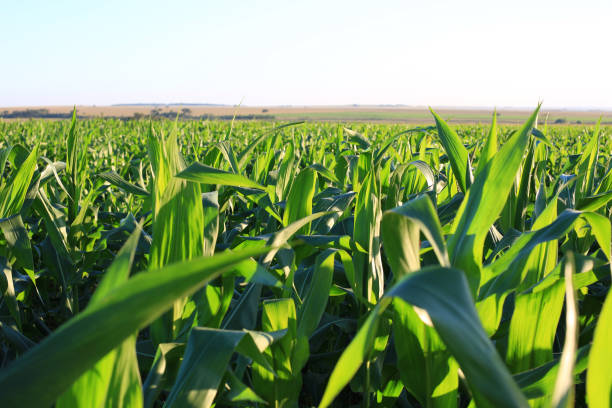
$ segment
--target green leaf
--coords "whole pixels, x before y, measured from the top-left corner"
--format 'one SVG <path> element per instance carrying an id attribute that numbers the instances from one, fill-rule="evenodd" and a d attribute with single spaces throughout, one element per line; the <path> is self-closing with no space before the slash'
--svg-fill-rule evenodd
<path id="1" fill-rule="evenodd" d="M 123 190 L 129 193 L 141 196 L 149 196 L 150 194 L 148 191 L 134 184 L 130 183 L 121 177 L 119 174 L 114 171 L 110 171 L 98 174 L 98 177 Z"/>
<path id="2" fill-rule="evenodd" d="M 17 262 L 16 266 L 24 268 L 27 274 L 35 286 L 36 284 L 36 277 L 34 273 L 34 267 L 31 244 L 29 237 L 21 216 L 18 214 L 5 219 L 0 219 L 0 228 L 7 242 L 10 252 L 14 257 Z"/>
<path id="3" fill-rule="evenodd" d="M 393 302 L 394 311 L 393 320 L 393 332 L 397 357 L 397 364 L 403 384 L 418 400 L 422 406 L 439 407 L 457 407 L 458 382 L 457 365 L 434 328 L 425 324 L 412 306 L 400 300 Z"/>
<path id="4" fill-rule="evenodd" d="M 24 352 L 36 344 L 17 330 L 10 326 L 0 321 L 0 333 L 4 339 L 16 349 L 20 354 Z"/>
<path id="5" fill-rule="evenodd" d="M 230 145 L 227 141 L 219 142 L 218 147 L 225 158 L 229 163 L 233 173 L 239 175 L 240 173 L 240 169 L 237 158 L 234 153 Z"/>
<path id="6" fill-rule="evenodd" d="M 458 269 L 438 267 L 429 267 L 417 272 L 410 274 L 397 283 L 385 296 L 396 297 L 427 311 L 438 334 L 461 368 L 478 404 L 481 399 L 483 403 L 501 407 L 528 407 L 527 402 L 483 329 L 474 306 L 468 285 L 463 273 Z"/>
<path id="7" fill-rule="evenodd" d="M 577 173 L 578 179 L 577 184 L 577 199 L 579 200 L 583 197 L 588 196 L 593 194 L 593 185 L 596 174 L 597 160 L 599 152 L 599 141 L 601 118 L 601 116 L 596 125 L 590 140 L 582 150 L 580 160 L 577 167 Z"/>
<path id="8" fill-rule="evenodd" d="M 466 273 L 473 295 L 481 284 L 480 273 L 484 241 L 489 230 L 504 207 L 505 201 L 511 189 L 529 138 L 530 131 L 534 124 L 539 110 L 539 106 L 523 126 L 508 140 L 494 157 L 482 170 L 478 175 L 463 201 L 453 223 L 453 232 L 447 243 L 452 265 L 463 269 Z"/>
<path id="9" fill-rule="evenodd" d="M 559 239 L 567 233 L 582 213 L 571 210 L 565 210 L 551 223 L 540 229 L 522 234 L 505 253 L 483 269 L 483 283 L 479 291 L 477 307 L 481 319 L 488 334 L 494 333 L 500 320 L 504 301 L 508 295 L 520 285 L 524 269 L 529 260 L 530 253 L 539 245 L 549 241 Z"/>
<path id="10" fill-rule="evenodd" d="M 596 211 L 600 208 L 604 206 L 612 200 L 612 190 L 592 196 L 584 197 L 579 200 L 576 206 L 576 209 L 582 211 Z"/>
<path id="11" fill-rule="evenodd" d="M 150 323 L 174 304 L 175 300 L 189 295 L 242 260 L 263 253 L 268 249 L 255 248 L 239 252 L 226 253 L 173 264 L 157 270 L 138 274 L 114 290 L 99 303 L 90 307 L 66 323 L 21 357 L 0 372 L 0 406 L 50 406 L 65 389 L 97 361 L 135 332 Z"/>
<path id="12" fill-rule="evenodd" d="M 371 144 L 367 138 L 361 134 L 356 131 L 349 129 L 345 127 L 345 128 L 342 129 L 349 135 L 349 141 L 354 144 L 355 144 L 364 150 L 368 149 L 370 148 Z"/>
<path id="13" fill-rule="evenodd" d="M 149 142 L 152 146 L 159 145 L 152 150 L 159 150 L 160 154 L 151 155 L 151 161 L 156 163 L 152 166 L 157 170 L 153 191 L 155 199 L 154 203 L 153 226 L 153 238 L 150 255 L 150 268 L 159 268 L 170 263 L 191 259 L 204 255 L 205 237 L 204 239 L 205 222 L 201 188 L 200 184 L 170 176 L 186 168 L 177 143 L 175 128 L 166 139 L 156 138 L 153 134 L 149 134 Z M 169 342 L 176 338 L 185 324 L 183 312 L 188 299 L 178 299 L 172 310 L 153 324 L 151 330 L 153 339 L 155 343 Z"/>
<path id="14" fill-rule="evenodd" d="M 566 300 L 566 311 L 565 340 L 554 390 L 552 398 L 552 407 L 574 407 L 574 366 L 578 344 L 579 324 L 578 308 L 575 289 L 573 285 L 573 277 L 576 271 L 576 267 L 573 254 L 569 251 L 566 255 L 564 269 Z"/>
<path id="15" fill-rule="evenodd" d="M 213 404 L 218 388 L 226 370 L 232 354 L 237 350 L 246 352 L 247 356 L 255 360 L 265 361 L 261 353 L 276 340 L 284 335 L 284 331 L 270 334 L 261 332 L 221 330 L 202 327 L 194 327 L 191 332 L 175 384 L 165 402 L 165 406 L 171 407 L 195 406 L 208 408 Z"/>
<path id="16" fill-rule="evenodd" d="M 328 199 L 324 199 L 318 200 L 317 206 L 312 210 L 317 212 L 322 211 L 328 212 L 328 215 L 320 218 L 312 223 L 312 231 L 322 234 L 326 234 L 329 233 L 334 225 L 349 207 L 356 195 L 353 191 L 347 193 L 341 194 Z"/>
<path id="17" fill-rule="evenodd" d="M 6 304 L 10 314 L 16 322 L 17 327 L 21 329 L 22 323 L 19 304 L 16 297 L 12 270 L 10 266 L 5 264 L 0 257 L 0 293 L 3 295 L 0 297 Z M 9 335 L 13 333 L 8 332 Z"/>
<path id="18" fill-rule="evenodd" d="M 298 313 L 298 326 L 297 330 L 298 336 L 310 337 L 317 327 L 326 308 L 332 283 L 335 256 L 338 250 L 328 249 L 317 256 L 311 281 L 311 284 Z"/>
<path id="19" fill-rule="evenodd" d="M 612 361 L 612 349 L 610 346 L 612 343 L 612 292 L 609 292 L 601 310 L 595 330 L 591 350 L 589 354 L 589 360 L 586 381 L 586 385 L 587 401 L 590 407 L 597 408 L 606 408 L 612 406 L 612 370 L 610 370 L 609 362 Z"/>
<path id="20" fill-rule="evenodd" d="M 292 122 L 273 127 L 273 128 L 266 131 L 259 137 L 249 144 L 238 156 L 238 168 L 243 169 L 245 165 L 251 157 L 252 153 L 257 146 L 268 138 L 275 133 L 275 132 L 284 128 L 290 127 L 304 123 L 304 121 L 295 121 L 297 122 Z"/>
<path id="21" fill-rule="evenodd" d="M 287 201 L 285 211 L 283 217 L 283 225 L 286 226 L 296 221 L 312 214 L 312 203 L 315 191 L 317 177 L 315 171 L 309 169 L 305 169 L 298 174 L 291 187 Z M 310 224 L 308 224 L 299 231 L 299 233 L 308 235 L 310 231 Z"/>
<path id="22" fill-rule="evenodd" d="M 204 247 L 203 254 L 210 256 L 214 254 L 216 244 L 218 235 L 219 223 L 219 212 L 218 191 L 214 191 L 212 192 L 202 193 L 202 203 L 204 215 Z"/>
<path id="23" fill-rule="evenodd" d="M 290 139 L 286 146 L 283 159 L 280 164 L 280 168 L 278 170 L 278 176 L 275 188 L 275 192 L 277 200 L 280 201 L 286 200 L 289 192 L 296 169 L 294 165 L 296 158 L 294 145 Z"/>
<path id="24" fill-rule="evenodd" d="M 378 188 L 374 170 L 369 170 L 357 195 L 354 214 L 353 240 L 367 251 L 367 255 L 359 252 L 354 254 L 356 286 L 363 297 L 368 301 L 373 302 L 376 294 L 382 296 L 381 289 L 382 282 L 381 278 L 382 270 L 380 263 L 380 224 L 382 216 Z M 374 287 L 378 282 L 378 288 Z"/>
<path id="25" fill-rule="evenodd" d="M 0 218 L 7 218 L 19 213 L 25 200 L 27 191 L 33 176 L 36 169 L 36 164 L 38 153 L 38 145 L 30 153 L 21 165 L 13 178 L 9 180 L 0 193 Z"/>
<path id="26" fill-rule="evenodd" d="M 284 228 L 274 233 L 267 241 L 267 245 L 273 248 L 264 258 L 263 263 L 265 265 L 269 265 L 278 251 L 278 247 L 285 245 L 291 237 L 307 225 L 313 221 L 328 214 L 327 212 L 318 212 L 305 217 L 293 222 Z"/>
<path id="27" fill-rule="evenodd" d="M 150 368 L 149 373 L 143 385 L 144 403 L 144 407 L 149 408 L 153 408 L 158 397 L 162 390 L 169 389 L 175 382 L 176 378 L 185 350 L 185 343 L 175 343 L 163 343 L 158 346 L 153 364 Z"/>
<path id="28" fill-rule="evenodd" d="M 330 376 L 321 401 L 318 408 L 324 408 L 330 406 L 335 398 L 350 381 L 357 372 L 361 366 L 369 357 L 372 353 L 380 317 L 390 302 L 389 298 L 380 302 L 370 313 L 359 329 L 356 335 L 344 350 L 336 364 Z"/>
<path id="29" fill-rule="evenodd" d="M 241 175 L 217 169 L 207 165 L 195 162 L 175 176 L 176 177 L 199 183 L 208 184 L 215 184 L 229 186 L 254 188 L 262 190 L 266 188 L 242 175 Z"/>
<path id="30" fill-rule="evenodd" d="M 406 166 L 413 166 L 417 168 L 421 172 L 425 178 L 427 182 L 428 188 L 429 190 L 433 189 L 435 182 L 435 176 L 433 171 L 429 164 L 421 160 L 416 160 L 406 163 Z"/>
<path id="31" fill-rule="evenodd" d="M 309 166 L 310 169 L 314 170 L 322 176 L 327 179 L 335 183 L 339 183 L 339 181 L 334 173 L 322 165 L 317 163 L 316 163 Z"/>
<path id="32" fill-rule="evenodd" d="M 297 335 L 296 309 L 293 299 L 284 298 L 263 301 L 261 329 L 269 332 L 286 330 L 286 335 L 264 351 L 267 362 L 265 365 L 258 361 L 254 362 L 252 368 L 252 374 L 253 384 L 260 394 L 270 405 L 277 406 L 283 405 L 290 406 L 296 406 L 302 385 L 301 371 L 308 358 L 308 339 Z"/>
<path id="33" fill-rule="evenodd" d="M 468 152 L 455 132 L 449 127 L 445 121 L 441 118 L 430 108 L 430 110 L 435 119 L 439 140 L 448 156 L 453 173 L 456 178 L 461 191 L 465 193 L 471 185 L 472 179 L 471 169 L 469 165 L 469 159 Z"/>
<path id="34" fill-rule="evenodd" d="M 529 143 L 528 152 L 521 169 L 521 174 L 520 183 L 518 186 L 518 193 L 514 202 L 515 208 L 515 213 L 513 217 L 514 224 L 514 228 L 520 231 L 524 230 L 525 219 L 526 215 L 526 209 L 528 205 L 528 198 L 532 172 L 536 170 L 533 165 L 534 158 L 535 144 L 532 142 Z"/>
<path id="35" fill-rule="evenodd" d="M 515 297 L 515 306 L 510 325 L 506 358 L 507 363 L 513 372 L 523 372 L 553 360 L 553 344 L 563 305 L 563 289 L 565 285 L 563 279 L 558 281 L 542 290 L 535 290 L 529 293 L 519 294 Z"/>
<path id="36" fill-rule="evenodd" d="M 515 375 L 514 377 L 524 394 L 531 400 L 532 400 L 540 397 L 545 406 L 549 406 L 559 368 L 560 359 L 557 356 L 553 361 L 527 371 Z M 577 382 L 579 381 L 578 376 L 586 370 L 588 361 L 588 356 L 591 345 L 589 344 L 580 348 L 577 352 L 574 373 Z"/>
<path id="37" fill-rule="evenodd" d="M 255 283 L 251 283 L 242 293 L 236 304 L 225 318 L 220 328 L 234 330 L 244 329 L 251 330 L 255 328 L 258 309 L 260 301 L 262 285 Z"/>
<path id="38" fill-rule="evenodd" d="M 426 237 L 433 248 L 442 266 L 450 266 L 446 245 L 436 211 L 428 196 L 424 195 L 412 200 L 402 206 L 385 212 L 382 219 L 381 228 L 383 243 L 389 264 L 397 280 L 410 272 L 420 269 L 420 231 Z"/>
<path id="39" fill-rule="evenodd" d="M 495 110 L 492 116 L 492 121 L 486 141 L 478 159 L 478 164 L 477 169 L 475 173 L 478 175 L 486 165 L 494 156 L 498 150 L 498 144 L 497 135 L 498 131 L 497 122 L 497 111 Z"/>
<path id="40" fill-rule="evenodd" d="M 4 182 L 3 178 L 7 161 L 11 152 L 12 148 L 11 146 L 8 146 L 0 150 L 0 189 L 4 186 Z"/>
<path id="41" fill-rule="evenodd" d="M 249 387 L 248 387 L 236 376 L 232 370 L 228 369 L 226 373 L 228 388 L 229 386 L 229 390 L 225 396 L 225 398 L 231 402 L 252 402 L 266 404 L 266 402 Z"/>

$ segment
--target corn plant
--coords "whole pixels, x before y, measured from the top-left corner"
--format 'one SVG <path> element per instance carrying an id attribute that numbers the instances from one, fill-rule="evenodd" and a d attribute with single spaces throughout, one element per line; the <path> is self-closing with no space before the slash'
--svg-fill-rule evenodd
<path id="1" fill-rule="evenodd" d="M 433 111 L 430 126 L 317 123 L 291 123 L 93 119 L 64 121 L 0 122 L 0 266 L 0 405 L 27 407 L 198 407 L 227 406 L 320 407 L 611 406 L 612 372 L 608 367 L 612 337 L 611 263 L 612 169 L 610 127 L 550 126 L 538 120 L 539 106 L 522 126 L 499 126 L 494 112 L 491 124 L 451 126 Z"/>

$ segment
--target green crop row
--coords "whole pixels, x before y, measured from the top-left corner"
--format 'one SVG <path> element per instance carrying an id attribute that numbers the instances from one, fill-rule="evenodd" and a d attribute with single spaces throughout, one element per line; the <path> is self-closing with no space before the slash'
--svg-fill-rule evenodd
<path id="1" fill-rule="evenodd" d="M 537 126 L 538 109 L 522 126 L 505 127 L 479 125 L 450 127 L 432 111 L 435 126 L 413 128 L 403 125 L 189 121 L 126 121 L 110 120 L 0 122 L 0 354 L 0 407 L 331 407 L 560 407 L 575 406 L 610 407 L 612 397 L 612 297 L 609 293 L 611 273 L 612 166 L 610 128 Z"/>

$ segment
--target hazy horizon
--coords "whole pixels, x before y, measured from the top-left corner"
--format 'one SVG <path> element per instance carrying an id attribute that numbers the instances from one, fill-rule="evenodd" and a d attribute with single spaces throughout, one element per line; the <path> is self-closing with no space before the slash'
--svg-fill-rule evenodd
<path id="1" fill-rule="evenodd" d="M 63 107 L 70 108 L 74 106 L 79 107 L 136 107 L 140 106 L 153 107 L 187 107 L 192 106 L 197 107 L 254 108 L 365 108 L 369 108 L 384 109 L 382 108 L 412 109 L 416 110 L 420 109 L 427 110 L 430 108 L 452 110 L 468 110 L 481 111 L 485 110 L 512 111 L 532 111 L 537 105 L 537 103 L 531 106 L 479 106 L 469 105 L 465 106 L 447 105 L 418 105 L 396 104 L 317 104 L 310 105 L 294 104 L 263 105 L 207 103 L 183 103 L 146 102 L 140 103 L 129 103 L 93 104 L 22 105 L 8 106 L 0 106 L 0 108 L 7 109 L 17 109 L 40 108 L 50 107 L 57 108 Z M 548 106 L 544 103 L 541 110 L 587 112 L 612 112 L 612 107 L 601 107 L 595 106 L 591 107 L 569 106 L 571 107 L 559 106 Z"/>
<path id="2" fill-rule="evenodd" d="M 612 56 L 604 51 L 608 45 L 607 19 L 612 15 L 612 2 L 599 0 L 580 3 L 565 1 L 515 2 L 493 3 L 482 0 L 421 2 L 417 3 L 391 0 L 376 5 L 361 1 L 293 3 L 279 0 L 243 3 L 184 1 L 177 5 L 158 1 L 84 3 L 73 1 L 48 2 L 35 0 L 5 4 L 0 20 L 0 34 L 5 40 L 6 63 L 0 65 L 0 107 L 142 104 L 161 105 L 184 103 L 260 106 L 352 106 L 401 105 L 411 107 L 434 107 L 521 109 L 534 108 L 541 99 L 546 109 L 612 110 L 612 81 L 608 78 Z"/>

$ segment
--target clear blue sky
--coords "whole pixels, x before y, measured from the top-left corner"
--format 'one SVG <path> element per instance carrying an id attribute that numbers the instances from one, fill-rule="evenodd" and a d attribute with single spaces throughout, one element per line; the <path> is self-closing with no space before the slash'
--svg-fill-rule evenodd
<path id="1" fill-rule="evenodd" d="M 612 1 L 519 0 L 515 1 L 468 0 L 458 1 L 288 1 L 63 1 L 5 0 L 0 10 L 0 106 L 53 105 L 134 103 L 139 102 L 238 103 L 244 98 L 244 105 L 321 104 L 398 104 L 444 106 L 534 106 L 541 98 L 547 107 L 589 107 L 612 108 Z"/>

